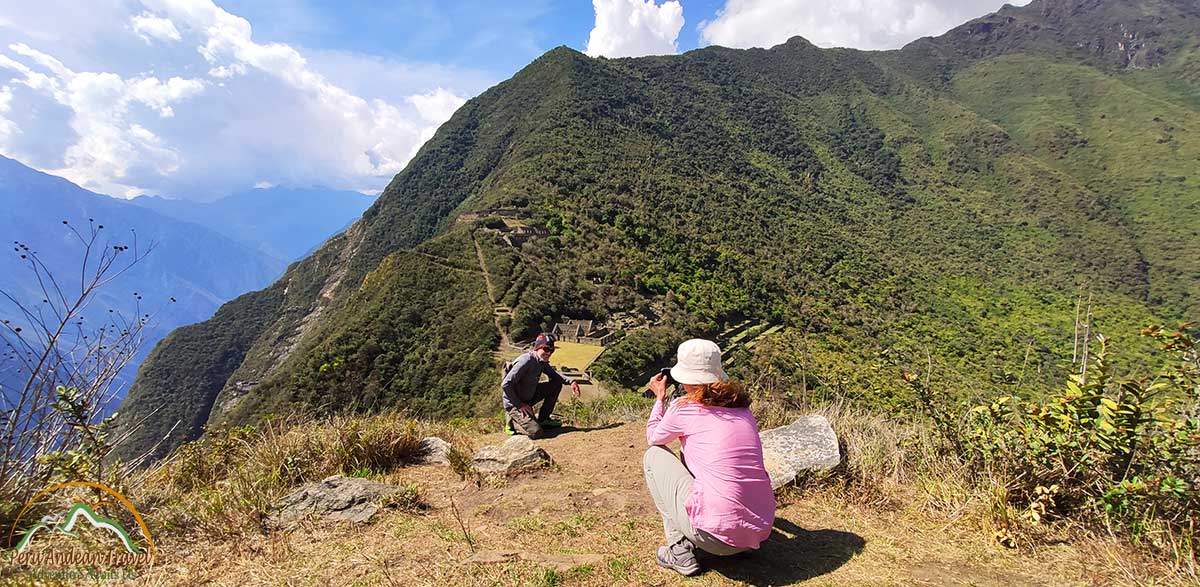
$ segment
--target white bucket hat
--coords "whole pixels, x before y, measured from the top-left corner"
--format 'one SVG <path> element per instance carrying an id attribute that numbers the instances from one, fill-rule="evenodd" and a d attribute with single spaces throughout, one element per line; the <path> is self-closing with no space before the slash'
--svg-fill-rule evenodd
<path id="1" fill-rule="evenodd" d="M 715 342 L 703 339 L 691 339 L 680 344 L 677 351 L 677 363 L 670 370 L 672 378 L 679 383 L 688 384 L 706 384 L 724 380 L 728 378 L 721 366 L 721 350 Z"/>

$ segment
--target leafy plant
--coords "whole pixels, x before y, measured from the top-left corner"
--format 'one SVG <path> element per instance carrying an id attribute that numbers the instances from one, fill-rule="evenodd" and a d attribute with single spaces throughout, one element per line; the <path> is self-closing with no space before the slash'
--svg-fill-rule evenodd
<path id="1" fill-rule="evenodd" d="M 1158 341 L 1174 362 L 1157 376 L 1118 379 L 1113 372 L 1108 341 L 1103 335 L 1095 337 L 1097 345 L 1082 373 L 1072 374 L 1061 390 L 1042 399 L 1001 396 L 969 410 L 958 427 L 946 423 L 940 427 L 978 476 L 1003 484 L 1002 503 L 1006 525 L 1032 527 L 1068 518 L 1117 529 L 1132 539 L 1194 562 L 1193 544 L 1200 503 L 1200 366 L 1192 324 L 1183 324 L 1178 330 L 1168 331 L 1153 325 L 1142 333 Z M 1011 527 L 1006 527 L 1004 541 L 1012 543 Z"/>

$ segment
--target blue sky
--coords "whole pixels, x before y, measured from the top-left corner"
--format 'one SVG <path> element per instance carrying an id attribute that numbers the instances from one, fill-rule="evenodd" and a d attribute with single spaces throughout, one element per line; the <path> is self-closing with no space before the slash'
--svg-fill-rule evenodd
<path id="1" fill-rule="evenodd" d="M 493 73 L 498 80 L 507 78 L 541 54 L 560 44 L 583 51 L 595 22 L 595 11 L 587 1 L 560 2 L 515 0 L 501 3 L 477 0 L 465 2 L 402 1 L 384 4 L 359 0 L 298 2 L 287 0 L 238 0 L 219 3 L 225 8 L 250 20 L 264 40 L 292 43 L 315 49 L 340 50 L 481 69 Z M 711 20 L 725 3 L 711 0 L 684 3 L 686 23 L 678 36 L 678 48 L 682 52 L 705 45 L 695 25 L 703 20 Z"/>
<path id="2" fill-rule="evenodd" d="M 893 49 L 924 35 L 935 35 L 1002 6 L 1000 0 L 679 0 L 507 1 L 215 0 L 89 0 L 84 10 L 78 0 L 0 1 L 0 153 L 104 194 L 127 198 L 144 193 L 207 200 L 255 185 L 326 186 L 372 193 L 382 188 L 464 101 L 503 80 L 552 47 L 565 45 L 594 56 L 620 57 L 678 53 L 714 44 L 736 47 L 770 47 L 798 34 L 821 46 Z"/>

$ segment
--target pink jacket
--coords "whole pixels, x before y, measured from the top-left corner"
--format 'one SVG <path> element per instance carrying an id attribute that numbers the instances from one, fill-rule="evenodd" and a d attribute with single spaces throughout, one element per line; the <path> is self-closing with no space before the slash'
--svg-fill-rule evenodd
<path id="1" fill-rule="evenodd" d="M 763 461 L 761 441 L 758 434 L 756 421 L 748 408 L 729 408 L 708 406 L 685 400 L 675 400 L 664 415 L 663 402 L 657 401 L 653 406 L 647 425 L 647 442 L 651 445 L 665 445 L 678 438 L 681 442 L 687 467 L 695 479 L 685 507 L 693 528 L 704 530 L 733 547 L 755 548 L 770 535 L 775 515 L 775 498 Z"/>

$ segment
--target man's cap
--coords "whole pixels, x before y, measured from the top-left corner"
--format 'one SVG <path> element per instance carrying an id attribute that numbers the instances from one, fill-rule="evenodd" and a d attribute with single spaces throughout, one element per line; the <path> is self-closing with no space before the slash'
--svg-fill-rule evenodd
<path id="1" fill-rule="evenodd" d="M 553 348 L 555 345 L 555 339 L 551 334 L 545 333 L 541 333 L 536 338 L 533 345 L 534 350 L 544 347 L 549 347 Z"/>
<path id="2" fill-rule="evenodd" d="M 679 383 L 688 384 L 703 384 L 714 383 L 728 378 L 721 366 L 721 352 L 719 346 L 714 342 L 702 339 L 691 339 L 680 344 L 677 351 L 677 364 L 670 369 L 671 377 Z"/>

